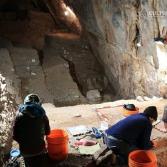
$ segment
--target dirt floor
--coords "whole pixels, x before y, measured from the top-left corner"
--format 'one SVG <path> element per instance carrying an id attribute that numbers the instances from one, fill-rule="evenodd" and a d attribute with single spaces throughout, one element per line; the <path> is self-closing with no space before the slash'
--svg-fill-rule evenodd
<path id="1" fill-rule="evenodd" d="M 120 105 L 133 103 L 137 107 L 139 108 L 139 112 L 141 112 L 148 106 L 154 105 L 157 107 L 159 116 L 158 118 L 161 119 L 164 110 L 164 106 L 167 104 L 167 100 L 159 98 L 149 99 L 145 98 L 148 100 L 142 102 L 135 100 L 121 100 L 113 102 L 108 102 L 106 103 L 89 105 L 89 104 L 85 105 L 81 105 L 65 107 L 58 108 L 51 104 L 43 104 L 44 109 L 45 108 L 50 121 L 51 128 L 53 129 L 58 128 L 62 128 L 67 130 L 67 127 L 75 126 L 80 125 L 85 125 L 89 127 L 100 127 L 101 123 L 102 120 L 106 118 L 109 125 L 111 125 L 123 118 L 124 118 L 123 111 L 123 107 Z M 151 139 L 158 139 L 159 143 L 159 147 L 155 149 L 154 150 L 157 155 L 158 159 L 158 167 L 166 167 L 167 163 L 163 157 L 166 156 L 167 152 L 166 145 L 167 141 L 166 137 L 166 133 L 161 132 L 157 129 L 153 128 Z M 81 165 L 82 163 L 86 162 L 90 162 L 92 161 L 85 160 L 85 156 L 84 158 L 79 158 L 73 162 L 76 162 L 74 163 L 82 166 L 88 166 L 86 165 Z M 100 111 L 101 115 L 99 116 L 96 111 L 97 108 L 102 108 L 97 111 L 101 110 Z M 68 152 L 73 153 L 73 149 Z M 102 107 L 107 107 L 105 108 Z"/>
<path id="2" fill-rule="evenodd" d="M 133 103 L 137 107 L 139 108 L 139 112 L 142 112 L 147 106 L 154 105 L 158 108 L 159 117 L 161 117 L 164 109 L 164 106 L 167 105 L 167 100 L 165 99 L 150 99 L 150 100 L 142 102 L 140 102 L 136 100 L 119 100 L 119 101 L 96 104 L 88 105 L 90 104 L 84 105 L 80 105 L 65 107 L 56 107 L 52 104 L 48 103 L 43 104 L 43 108 L 44 107 L 49 118 L 52 129 L 57 128 L 65 128 L 71 126 L 81 125 L 96 126 L 96 127 L 100 126 L 100 120 L 96 112 L 95 113 L 95 109 L 100 108 L 106 107 L 110 107 L 112 108 L 102 109 L 100 110 L 109 117 L 109 124 L 112 124 L 117 121 L 124 117 L 123 114 L 123 109 L 120 105 Z"/>
<path id="3" fill-rule="evenodd" d="M 164 106 L 167 104 L 167 100 L 165 99 L 158 98 L 154 99 L 146 99 L 149 101 L 138 102 L 140 101 L 134 100 L 121 100 L 113 102 L 109 102 L 100 104 L 96 104 L 88 105 L 90 104 L 65 107 L 56 107 L 49 103 L 42 104 L 45 109 L 50 121 L 51 129 L 61 128 L 67 130 L 68 126 L 69 127 L 80 125 L 85 125 L 89 127 L 100 127 L 101 123 L 102 120 L 106 118 L 109 125 L 111 125 L 123 118 L 124 118 L 123 111 L 123 107 L 120 105 L 133 103 L 137 107 L 138 107 L 140 112 L 141 112 L 148 106 L 154 105 L 158 108 L 159 119 L 161 119 L 164 110 Z M 93 167 L 97 166 L 92 162 L 92 156 L 84 155 L 80 155 L 78 151 L 72 148 L 70 149 L 69 150 L 69 154 L 68 159 L 61 163 L 57 163 L 56 161 L 47 160 L 45 166 L 46 167 L 68 166 L 69 167 Z M 166 157 L 167 153 L 167 147 L 166 149 L 167 142 L 166 133 L 161 132 L 157 129 L 153 128 L 151 139 L 158 139 L 159 143 L 159 147 L 152 150 L 156 153 L 158 161 L 158 167 L 166 167 L 167 162 L 166 161 L 164 157 Z M 99 116 L 96 111 L 97 107 L 102 109 L 98 109 L 102 115 Z M 70 136 L 70 140 L 74 140 L 71 138 Z"/>

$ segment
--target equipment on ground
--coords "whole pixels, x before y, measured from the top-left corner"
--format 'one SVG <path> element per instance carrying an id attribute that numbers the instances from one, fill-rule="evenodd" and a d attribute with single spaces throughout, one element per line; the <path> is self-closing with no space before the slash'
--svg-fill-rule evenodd
<path id="1" fill-rule="evenodd" d="M 95 139 L 98 139 L 102 137 L 102 133 L 97 129 L 98 128 L 92 127 L 92 131 L 93 135 L 97 138 Z"/>
<path id="2" fill-rule="evenodd" d="M 25 167 L 24 159 L 23 158 L 20 154 L 20 150 L 18 149 L 12 149 L 10 152 L 10 156 L 8 160 L 3 166 L 4 167 Z"/>

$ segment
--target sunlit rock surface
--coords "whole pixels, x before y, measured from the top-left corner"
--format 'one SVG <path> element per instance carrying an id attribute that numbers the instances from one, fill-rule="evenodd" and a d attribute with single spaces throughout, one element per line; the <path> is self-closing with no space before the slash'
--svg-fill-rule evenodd
<path id="1" fill-rule="evenodd" d="M 167 24 L 166 16 L 167 1 L 163 0 L 159 1 L 149 0 L 136 1 L 138 0 L 106 0 L 102 1 L 84 0 L 73 1 L 71 0 L 70 3 L 80 18 L 81 22 L 85 29 L 89 38 L 92 49 L 103 65 L 110 82 L 117 92 L 117 94 L 123 97 L 128 97 L 140 95 L 159 95 L 159 84 L 164 82 L 164 78 L 159 76 L 160 66 L 160 60 L 158 57 L 157 47 L 154 38 L 159 37 L 165 37 Z"/>

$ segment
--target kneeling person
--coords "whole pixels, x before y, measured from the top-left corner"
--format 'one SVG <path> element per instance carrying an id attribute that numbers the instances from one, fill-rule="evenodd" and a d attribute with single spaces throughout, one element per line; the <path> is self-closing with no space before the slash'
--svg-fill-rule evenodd
<path id="1" fill-rule="evenodd" d="M 129 116 L 124 119 L 119 121 L 119 122 L 114 125 L 106 130 L 104 136 L 104 141 L 108 148 L 113 150 L 114 153 L 118 155 L 123 164 L 126 164 L 128 159 L 128 154 L 132 151 L 136 149 L 141 149 L 145 150 L 150 149 L 153 147 L 152 141 L 151 143 L 150 138 L 152 130 L 152 123 L 157 120 L 158 115 L 156 106 L 150 106 L 145 109 L 143 113 L 141 113 Z"/>

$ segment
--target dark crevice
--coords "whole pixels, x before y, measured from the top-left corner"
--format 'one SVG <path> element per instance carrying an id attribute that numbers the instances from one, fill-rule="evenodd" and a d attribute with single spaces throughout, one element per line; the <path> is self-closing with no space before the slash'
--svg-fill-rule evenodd
<path id="1" fill-rule="evenodd" d="M 106 79 L 108 83 L 107 87 L 101 91 L 100 92 L 102 96 L 102 97 L 106 94 L 110 94 L 112 96 L 116 96 L 116 91 L 112 83 L 110 81 L 109 83 L 109 78 L 108 78 L 106 74 L 105 76 L 105 70 L 102 63 L 103 62 L 100 57 L 101 56 L 95 55 L 99 53 L 95 52 L 94 47 L 93 49 L 89 43 L 88 47 L 91 53 L 99 64 L 100 68 L 100 70 L 96 71 L 99 73 L 105 77 L 106 77 Z M 97 42 L 97 46 L 99 45 L 96 38 L 93 33 L 90 33 L 90 34 L 93 39 L 93 41 L 96 41 Z"/>
<path id="2" fill-rule="evenodd" d="M 138 53 L 138 47 L 140 47 L 136 45 L 138 44 L 142 45 L 142 37 L 138 26 L 136 23 L 136 36 L 133 41 L 133 43 L 135 47 L 136 51 L 136 56 Z"/>
<path id="3" fill-rule="evenodd" d="M 140 42 L 141 38 L 140 32 L 138 26 L 136 24 L 136 37 L 134 39 L 134 43 L 136 43 Z"/>
<path id="4" fill-rule="evenodd" d="M 60 57 L 62 58 L 68 63 L 69 67 L 69 71 L 72 78 L 75 83 L 76 83 L 79 90 L 82 95 L 85 96 L 83 92 L 83 88 L 81 84 L 80 84 L 76 74 L 75 66 L 73 62 L 62 56 Z"/>
<path id="5" fill-rule="evenodd" d="M 158 32 L 157 36 L 160 37 L 160 27 L 158 17 L 154 17 L 156 24 Z M 152 5 L 154 13 L 155 12 L 157 12 L 157 7 L 156 9 L 157 1 L 155 0 L 153 0 Z M 155 35 L 154 33 L 154 37 L 157 37 Z"/>
<path id="6" fill-rule="evenodd" d="M 42 50 L 37 50 L 38 52 L 39 61 L 41 66 L 43 65 L 43 61 L 44 57 L 43 52 Z"/>
<path id="7" fill-rule="evenodd" d="M 136 8 L 137 16 L 136 31 L 136 36 L 133 41 L 136 52 L 136 56 L 138 55 L 139 47 L 143 44 L 142 41 L 142 34 L 143 36 L 142 31 L 142 20 L 143 22 L 142 17 L 143 17 L 148 14 L 145 13 L 145 10 L 142 9 L 142 1 L 138 0 L 137 3 Z"/>

